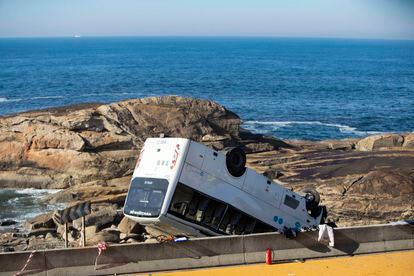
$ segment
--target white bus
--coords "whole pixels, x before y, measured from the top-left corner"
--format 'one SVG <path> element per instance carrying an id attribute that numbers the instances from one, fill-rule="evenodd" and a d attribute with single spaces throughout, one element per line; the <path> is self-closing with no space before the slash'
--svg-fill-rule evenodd
<path id="1" fill-rule="evenodd" d="M 207 236 L 211 235 L 259 233 L 277 231 L 283 233 L 302 231 L 317 228 L 326 214 L 324 206 L 319 206 L 319 196 L 315 190 L 309 190 L 303 195 L 298 194 L 267 178 L 263 175 L 245 167 L 246 157 L 243 151 L 239 148 L 232 148 L 224 152 L 219 152 L 199 143 L 184 138 L 148 138 L 143 146 L 133 174 L 124 208 L 124 214 L 131 219 L 145 225 L 149 224 L 164 233 L 175 235 Z"/>

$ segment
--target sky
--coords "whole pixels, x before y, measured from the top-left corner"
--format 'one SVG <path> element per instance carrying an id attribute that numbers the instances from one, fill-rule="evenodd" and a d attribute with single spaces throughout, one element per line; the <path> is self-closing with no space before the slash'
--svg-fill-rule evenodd
<path id="1" fill-rule="evenodd" d="M 287 37 L 324 37 L 382 39 L 414 39 L 414 0 L 262 0 L 100 0 L 0 0 L 0 37 L 55 37 L 80 35 L 85 36 L 264 36 Z"/>

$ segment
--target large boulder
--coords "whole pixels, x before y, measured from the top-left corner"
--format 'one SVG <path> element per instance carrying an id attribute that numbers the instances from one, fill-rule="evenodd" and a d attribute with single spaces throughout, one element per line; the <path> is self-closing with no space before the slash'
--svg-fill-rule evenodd
<path id="1" fill-rule="evenodd" d="M 377 150 L 385 148 L 390 148 L 401 147 L 403 144 L 404 139 L 403 136 L 396 134 L 385 134 L 381 135 L 375 135 L 369 136 L 357 142 L 356 149 L 360 151 L 368 151 Z"/>
<path id="2" fill-rule="evenodd" d="M 400 172 L 396 170 L 376 170 L 370 172 L 364 176 L 359 180 L 353 183 L 346 193 L 351 194 L 366 195 L 377 196 L 382 196 L 395 197 L 409 195 L 414 195 L 414 173 L 411 175 L 405 172 Z"/>
<path id="3" fill-rule="evenodd" d="M 95 226 L 99 229 L 102 229 L 104 226 L 112 224 L 116 218 L 118 213 L 116 205 L 104 205 L 92 211 L 89 215 L 85 216 L 85 221 L 86 227 L 91 226 Z M 82 228 L 82 219 L 80 218 L 78 219 L 73 221 L 73 227 L 79 230 Z"/>
<path id="4" fill-rule="evenodd" d="M 0 187 L 43 188 L 65 188 L 93 181 L 106 181 L 132 175 L 140 148 L 147 137 L 158 137 L 161 133 L 168 137 L 183 137 L 202 142 L 217 149 L 238 145 L 243 146 L 249 152 L 275 149 L 288 145 L 279 140 L 252 134 L 240 128 L 242 120 L 234 113 L 213 101 L 171 96 L 127 100 L 106 105 L 90 104 L 28 112 L 6 117 L 0 117 Z"/>
<path id="5" fill-rule="evenodd" d="M 5 220 L 4 220 L 0 222 L 0 226 L 5 227 L 5 226 L 9 226 L 16 225 L 17 223 L 16 221 L 8 219 L 7 219 Z"/>
<path id="6" fill-rule="evenodd" d="M 42 214 L 35 217 L 26 221 L 24 224 L 24 227 L 28 230 L 34 230 L 43 228 L 48 229 L 52 228 L 56 228 L 56 225 L 53 219 L 53 213 L 45 213 L 47 214 Z"/>
<path id="7" fill-rule="evenodd" d="M 403 148 L 405 148 L 414 149 L 414 133 L 409 133 L 411 134 L 406 135 L 404 138 Z"/>
<path id="8" fill-rule="evenodd" d="M 95 234 L 90 236 L 86 235 L 86 241 L 87 245 L 94 245 L 99 243 L 100 242 L 109 242 L 116 243 L 120 241 L 120 232 L 116 230 L 109 228 L 110 229 L 105 229 Z"/>
<path id="9" fill-rule="evenodd" d="M 89 201 L 92 203 L 106 202 L 107 203 L 116 203 L 122 205 L 125 199 L 128 189 L 129 183 L 132 177 L 128 176 L 126 177 L 118 178 L 111 180 L 98 180 L 76 185 L 52 194 L 46 197 L 45 200 L 52 204 L 57 203 L 79 201 Z"/>
<path id="10" fill-rule="evenodd" d="M 143 234 L 141 233 L 145 232 L 145 228 L 143 226 L 136 222 L 131 220 L 126 217 L 123 217 L 123 218 L 118 226 L 118 228 L 122 233 L 127 234 L 132 234 L 130 233 L 137 234 Z"/>

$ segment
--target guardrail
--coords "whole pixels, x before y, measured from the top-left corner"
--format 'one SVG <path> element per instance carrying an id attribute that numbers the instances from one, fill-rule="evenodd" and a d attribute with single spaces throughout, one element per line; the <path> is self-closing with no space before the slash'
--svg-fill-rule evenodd
<path id="1" fill-rule="evenodd" d="M 335 248 L 327 247 L 317 241 L 318 232 L 310 232 L 300 233 L 296 239 L 292 240 L 287 239 L 282 235 L 272 233 L 241 236 L 225 236 L 193 239 L 185 242 L 154 243 L 146 243 L 122 245 L 110 245 L 106 251 L 100 256 L 97 270 L 94 270 L 94 263 L 98 251 L 96 247 L 44 250 L 36 252 L 26 270 L 29 275 L 100 275 L 159 271 L 246 264 L 264 262 L 266 248 L 272 249 L 273 262 L 291 260 L 349 255 L 414 249 L 414 225 L 410 223 L 402 223 L 393 225 L 378 225 L 335 229 Z M 24 265 L 31 252 L 0 253 L 0 275 L 12 275 L 20 270 Z"/>

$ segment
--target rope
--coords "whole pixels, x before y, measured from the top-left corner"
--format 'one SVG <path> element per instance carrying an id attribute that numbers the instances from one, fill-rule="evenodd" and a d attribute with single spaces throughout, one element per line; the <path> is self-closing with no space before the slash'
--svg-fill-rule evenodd
<path id="1" fill-rule="evenodd" d="M 160 235 L 156 237 L 156 239 L 159 243 L 172 242 L 170 241 L 179 242 L 187 241 L 188 239 L 188 237 L 180 235 L 181 236 L 164 235 Z"/>
<path id="2" fill-rule="evenodd" d="M 99 242 L 97 246 L 98 250 L 98 254 L 96 258 L 95 263 L 94 269 L 96 270 L 97 269 L 98 259 L 99 257 L 102 253 L 104 251 L 107 249 L 107 244 L 104 242 Z"/>
<path id="3" fill-rule="evenodd" d="M 33 258 L 34 254 L 38 251 L 37 250 L 33 250 L 35 251 L 32 251 L 27 260 L 23 268 L 18 272 L 13 275 L 13 276 L 17 276 L 24 272 L 24 271 L 27 267 L 29 263 L 30 263 Z"/>
<path id="4" fill-rule="evenodd" d="M 163 243 L 167 242 L 175 240 L 174 239 L 174 237 L 170 235 L 166 236 L 167 235 L 160 235 L 156 237 L 156 239 L 159 243 Z"/>

